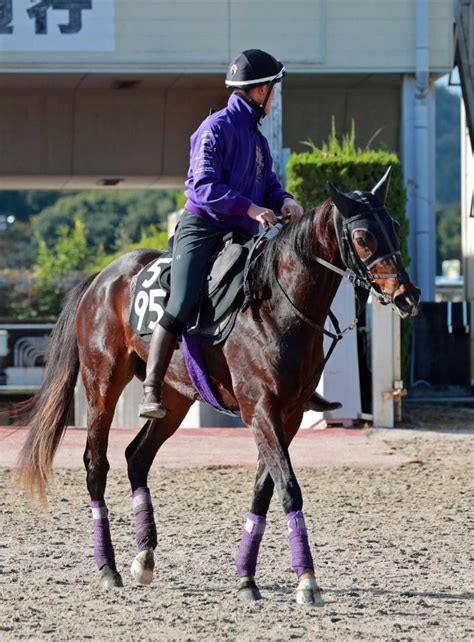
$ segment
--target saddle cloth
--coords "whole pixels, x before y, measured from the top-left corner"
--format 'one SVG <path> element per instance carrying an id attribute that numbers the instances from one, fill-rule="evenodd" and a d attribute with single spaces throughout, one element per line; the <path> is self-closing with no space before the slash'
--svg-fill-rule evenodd
<path id="1" fill-rule="evenodd" d="M 237 235 L 230 235 L 225 240 L 224 247 L 211 259 L 210 270 L 204 284 L 195 318 L 187 330 L 187 334 L 196 334 L 213 346 L 225 341 L 233 327 L 237 314 L 244 300 L 243 287 L 245 265 L 254 239 L 241 243 Z M 169 297 L 172 251 L 166 250 L 156 259 L 147 264 L 136 276 L 132 282 L 132 304 L 130 318 L 130 325 L 144 340 L 150 341 L 154 327 L 163 314 Z"/>

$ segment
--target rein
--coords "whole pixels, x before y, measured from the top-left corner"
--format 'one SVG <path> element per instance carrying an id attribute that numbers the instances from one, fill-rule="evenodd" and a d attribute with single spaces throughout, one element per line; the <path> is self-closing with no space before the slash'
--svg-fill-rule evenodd
<path id="1" fill-rule="evenodd" d="M 328 314 L 335 331 L 335 333 L 329 331 L 312 320 L 303 313 L 293 302 L 288 295 L 279 281 L 277 276 L 275 274 L 275 280 L 284 296 L 300 319 L 311 327 L 332 339 L 332 342 L 326 354 L 322 365 L 319 372 L 321 373 L 323 370 L 338 342 L 343 338 L 345 333 L 354 329 L 357 326 L 358 320 L 357 316 L 345 329 L 341 331 L 338 319 L 330 308 Z"/>

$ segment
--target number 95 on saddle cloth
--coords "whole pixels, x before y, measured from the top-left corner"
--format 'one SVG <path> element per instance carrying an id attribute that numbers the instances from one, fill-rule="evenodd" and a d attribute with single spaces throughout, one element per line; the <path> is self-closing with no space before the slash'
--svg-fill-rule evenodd
<path id="1" fill-rule="evenodd" d="M 254 239 L 243 244 L 235 242 L 233 238 L 227 241 L 222 249 L 211 259 L 209 273 L 204 285 L 195 317 L 186 331 L 191 334 L 198 334 L 210 344 L 215 345 L 224 341 L 232 329 L 238 312 L 244 300 L 243 287 L 244 268 Z M 172 254 L 167 250 L 144 267 L 131 282 L 131 296 L 132 304 L 129 322 L 134 331 L 146 341 L 150 341 L 153 330 L 165 311 L 170 291 L 170 281 Z"/>

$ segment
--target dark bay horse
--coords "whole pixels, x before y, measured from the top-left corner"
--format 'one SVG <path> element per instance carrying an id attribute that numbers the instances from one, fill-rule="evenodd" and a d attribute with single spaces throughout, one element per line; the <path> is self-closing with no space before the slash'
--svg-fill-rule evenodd
<path id="1" fill-rule="evenodd" d="M 397 226 L 384 207 L 389 180 L 389 171 L 371 192 L 342 193 L 330 184 L 331 199 L 286 226 L 269 241 L 251 273 L 252 290 L 258 300 L 258 315 L 252 307 L 239 313 L 235 327 L 225 343 L 215 347 L 203 346 L 203 356 L 212 382 L 225 408 L 239 410 L 243 420 L 253 433 L 259 452 L 253 497 L 235 563 L 240 577 L 239 596 L 248 601 L 261 597 L 254 579 L 258 552 L 273 491 L 275 486 L 288 522 L 293 567 L 298 576 L 297 602 L 314 604 L 320 602 L 320 590 L 316 582 L 303 512 L 302 494 L 289 458 L 288 447 L 299 428 L 305 405 L 317 385 L 324 359 L 322 329 L 344 271 L 392 306 L 402 317 L 416 313 L 420 291 L 411 283 L 401 261 Z M 116 566 L 104 496 L 109 465 L 107 459 L 108 435 L 117 400 L 131 377 L 144 378 L 148 346 L 129 326 L 131 279 L 160 253 L 143 249 L 125 255 L 71 291 L 52 334 L 43 385 L 22 410 L 30 430 L 19 459 L 19 478 L 29 493 L 44 500 L 53 458 L 67 425 L 78 373 L 82 376 L 88 404 L 87 437 L 84 458 L 93 519 L 95 557 L 103 587 L 122 586 L 122 580 Z M 125 450 L 135 512 L 137 553 L 132 565 L 132 575 L 141 585 L 152 582 L 157 535 L 147 477 L 160 446 L 176 431 L 197 395 L 192 385 L 180 350 L 176 350 L 166 377 L 163 398 L 169 413 L 162 419 L 148 421 Z"/>

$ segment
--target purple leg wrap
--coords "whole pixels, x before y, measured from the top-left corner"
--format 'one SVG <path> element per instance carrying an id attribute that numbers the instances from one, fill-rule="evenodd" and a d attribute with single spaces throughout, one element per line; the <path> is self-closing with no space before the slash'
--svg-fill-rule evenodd
<path id="1" fill-rule="evenodd" d="M 305 570 L 314 570 L 314 565 L 308 541 L 308 536 L 303 512 L 299 511 L 288 513 L 286 516 L 288 526 L 290 543 L 292 560 L 292 566 L 298 576 L 302 575 Z"/>
<path id="2" fill-rule="evenodd" d="M 150 490 L 146 487 L 140 487 L 133 492 L 133 508 L 135 517 L 136 535 L 136 542 L 137 546 L 140 551 L 149 548 L 156 548 L 157 544 L 157 536 L 156 527 L 154 519 L 153 508 L 150 495 Z"/>
<path id="3" fill-rule="evenodd" d="M 106 564 L 115 570 L 115 560 L 114 551 L 111 540 L 110 530 L 108 516 L 108 511 L 104 500 L 93 500 L 91 501 L 94 548 L 94 556 L 99 570 Z"/>
<path id="4" fill-rule="evenodd" d="M 236 557 L 235 564 L 240 577 L 247 576 L 254 576 L 255 574 L 258 554 L 260 545 L 266 526 L 266 521 L 265 517 L 258 516 L 249 512 L 244 528 L 239 549 Z"/>

